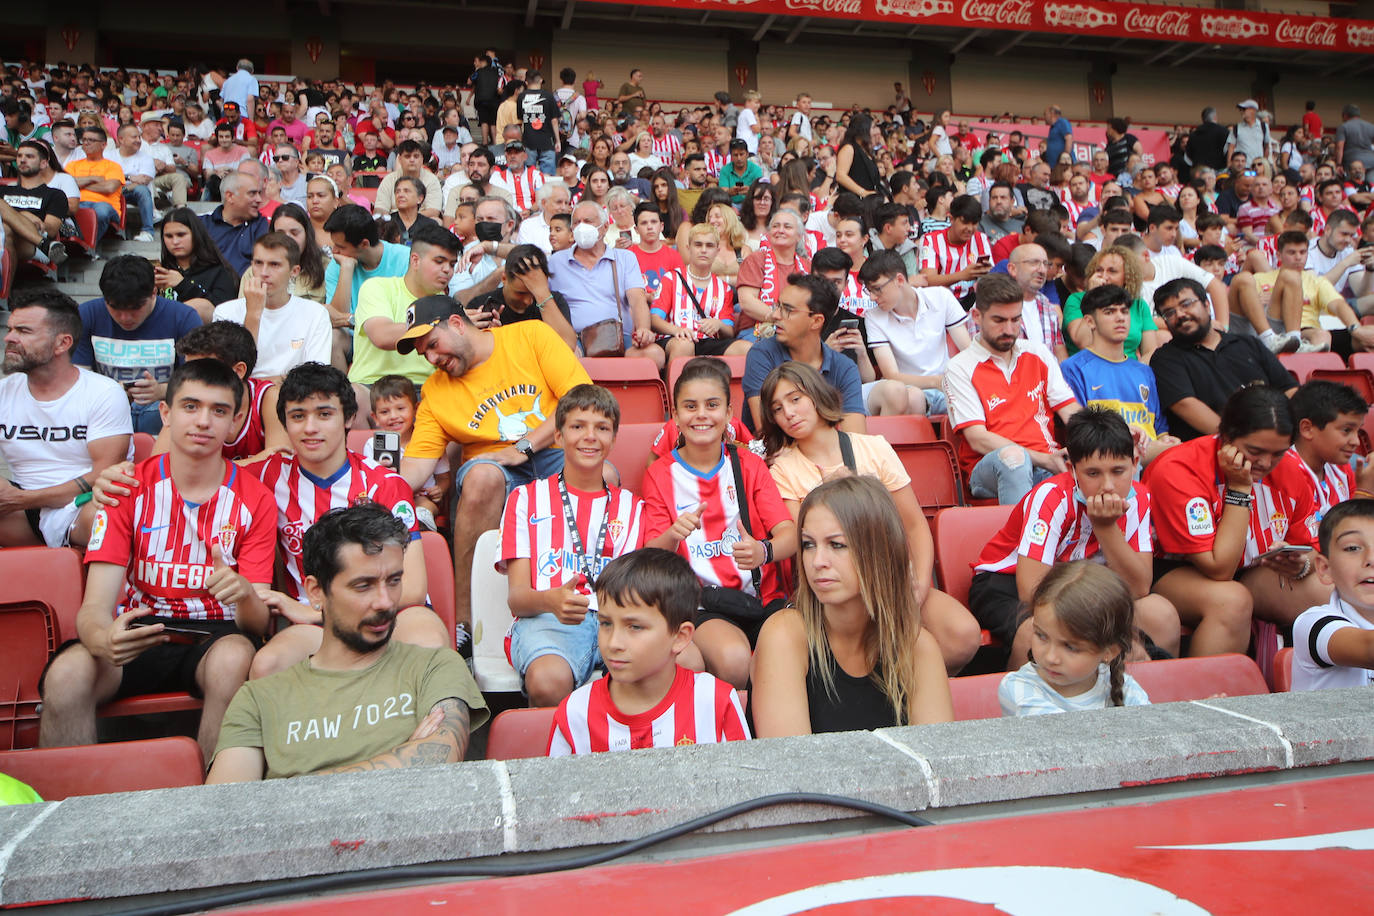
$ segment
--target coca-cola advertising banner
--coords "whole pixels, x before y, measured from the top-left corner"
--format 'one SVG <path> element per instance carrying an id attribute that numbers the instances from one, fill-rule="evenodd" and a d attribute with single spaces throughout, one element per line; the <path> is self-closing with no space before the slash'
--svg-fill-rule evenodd
<path id="1" fill-rule="evenodd" d="M 1047 137 L 1048 126 L 1042 123 L 976 122 L 970 125 L 970 131 L 986 145 L 988 134 L 996 137 L 998 148 L 1004 148 L 1011 132 L 1020 132 L 1025 139 L 1026 145 L 1033 149 Z M 1170 160 L 1170 150 L 1167 132 L 1159 130 L 1133 128 L 1129 132 L 1141 142 L 1144 164 L 1150 165 Z M 1078 161 L 1090 161 L 1094 150 L 1107 147 L 1106 129 L 1075 125 L 1073 131 L 1073 141 L 1074 155 Z"/>
<path id="2" fill-rule="evenodd" d="M 935 26 L 1081 34 L 1212 44 L 1259 45 L 1291 49 L 1358 53 L 1374 49 L 1374 22 L 1254 11 L 1240 11 L 1097 2 L 1033 2 L 1029 0 L 636 0 L 641 4 L 655 6 L 859 20 Z"/>

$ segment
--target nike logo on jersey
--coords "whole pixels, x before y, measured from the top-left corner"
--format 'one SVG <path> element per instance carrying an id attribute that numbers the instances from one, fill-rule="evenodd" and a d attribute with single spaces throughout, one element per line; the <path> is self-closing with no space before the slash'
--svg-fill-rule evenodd
<path id="1" fill-rule="evenodd" d="M 141 526 L 141 533 L 146 534 L 159 530 L 165 529 L 169 527 L 169 523 L 157 526 Z"/>
<path id="2" fill-rule="evenodd" d="M 529 523 L 533 525 L 541 524 L 549 521 L 553 519 L 554 515 L 547 515 L 545 516 L 529 518 Z"/>
<path id="3" fill-rule="evenodd" d="M 677 511 L 681 512 L 687 510 L 695 508 L 699 504 L 695 502 L 690 502 L 683 505 L 677 505 Z"/>

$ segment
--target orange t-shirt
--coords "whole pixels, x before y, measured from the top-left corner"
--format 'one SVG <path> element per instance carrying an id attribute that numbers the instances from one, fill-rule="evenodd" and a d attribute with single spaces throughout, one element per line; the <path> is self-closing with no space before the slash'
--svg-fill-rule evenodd
<path id="1" fill-rule="evenodd" d="M 109 159 L 103 159 L 96 161 L 82 159 L 68 162 L 64 169 L 75 178 L 94 177 L 103 181 L 112 180 L 123 182 L 125 177 L 122 169 L 118 163 Z M 118 209 L 120 205 L 122 190 L 117 190 L 111 193 L 99 193 L 86 188 L 81 188 L 81 198 L 82 202 L 104 202 Z"/>

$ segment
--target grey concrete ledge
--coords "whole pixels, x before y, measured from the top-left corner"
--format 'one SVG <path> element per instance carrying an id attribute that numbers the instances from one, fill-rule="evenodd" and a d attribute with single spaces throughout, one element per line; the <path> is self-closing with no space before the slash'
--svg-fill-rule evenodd
<path id="1" fill-rule="evenodd" d="M 411 864 L 573 848 L 629 840 L 751 798 L 785 791 L 854 796 L 911 812 L 1374 759 L 1374 691 L 1366 689 L 1231 698 L 1017 720 L 992 720 L 554 760 L 480 761 L 426 769 L 74 798 L 61 802 L 0 810 L 0 905 L 79 898 L 110 898 Z M 715 826 L 718 832 L 855 817 L 855 812 L 822 806 L 784 806 L 761 810 Z"/>

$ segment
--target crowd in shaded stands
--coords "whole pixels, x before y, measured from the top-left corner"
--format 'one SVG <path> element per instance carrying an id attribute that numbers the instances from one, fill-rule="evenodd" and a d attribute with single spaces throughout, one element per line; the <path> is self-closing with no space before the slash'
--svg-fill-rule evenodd
<path id="1" fill-rule="evenodd" d="M 104 260 L 98 298 L 79 305 L 41 282 L 13 293 L 0 398 L 0 447 L 14 480 L 0 485 L 0 546 L 84 547 L 90 574 L 76 632 L 45 675 L 42 743 L 93 742 L 96 706 L 117 697 L 168 689 L 205 697 L 199 738 L 214 781 L 460 760 L 486 706 L 455 650 L 470 653 L 472 564 L 481 533 L 497 528 L 512 620 L 507 651 L 532 706 L 559 706 L 548 752 L 559 754 L 930 722 L 952 717 L 948 682 L 975 658 L 1009 673 L 1000 697 L 1007 715 L 1149 702 L 1123 666 L 1128 660 L 1249 652 L 1266 665 L 1302 616 L 1298 671 L 1369 669 L 1374 600 L 1346 552 L 1366 542 L 1374 488 L 1363 431 L 1374 379 L 1357 369 L 1299 386 L 1282 360 L 1330 350 L 1341 368 L 1371 347 L 1374 130 L 1351 104 L 1331 137 L 1312 111 L 1284 134 L 1247 98 L 1228 129 L 1208 107 L 1195 130 L 1176 132 L 1170 161 L 1150 161 L 1124 119 L 1111 120 L 1104 149 L 1079 142 L 1057 106 L 1045 108 L 1046 141 L 971 130 L 943 110 L 813 111 L 809 95 L 767 106 L 755 92 L 664 112 L 636 68 L 613 95 L 592 74 L 558 73 L 559 85 L 484 53 L 467 85 L 355 88 L 336 80 L 264 84 L 243 59 L 232 72 L 96 73 L 89 67 L 12 67 L 3 85 L 0 208 L 8 262 L 48 266 L 95 252 L 107 231 L 161 243 L 160 257 Z M 948 444 L 964 502 L 1006 506 L 1005 520 L 986 544 L 961 544 L 974 577 L 966 594 L 940 590 L 932 530 L 901 456 L 867 419 L 918 415 Z M 608 361 L 669 381 L 667 412 L 629 417 Z M 431 609 L 420 535 L 437 529 L 452 550 L 455 607 Z M 622 421 L 664 423 L 650 454 L 610 461 Z M 155 436 L 150 459 L 132 464 L 132 434 Z M 371 430 L 366 455 L 346 448 L 349 430 Z"/>

